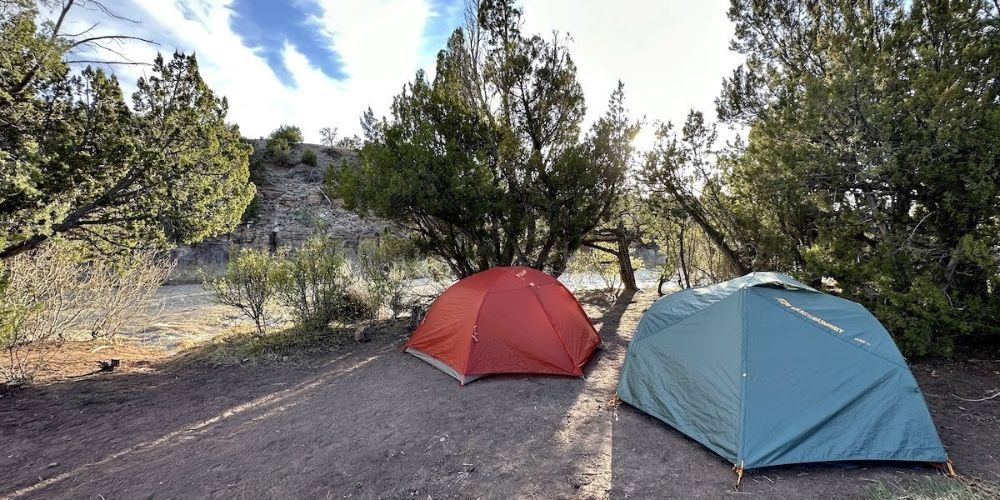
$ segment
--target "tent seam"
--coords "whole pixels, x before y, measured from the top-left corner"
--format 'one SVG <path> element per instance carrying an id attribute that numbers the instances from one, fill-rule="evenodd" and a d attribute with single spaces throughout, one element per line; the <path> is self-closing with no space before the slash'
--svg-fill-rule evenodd
<path id="1" fill-rule="evenodd" d="M 577 366 L 576 360 L 573 357 L 569 351 L 562 334 L 553 322 L 550 314 L 541 299 L 538 293 L 537 286 L 529 285 L 538 304 L 545 315 L 547 320 L 559 339 L 564 351 L 568 357 L 572 365 L 582 373 L 582 367 Z"/>
<path id="2" fill-rule="evenodd" d="M 487 297 L 499 280 L 499 277 L 485 289 L 476 308 L 476 315 L 473 326 L 473 331 L 470 336 L 469 347 L 465 357 L 465 363 L 463 367 L 463 376 L 468 375 L 468 365 L 470 361 L 473 347 L 476 342 L 476 336 L 478 332 L 478 325 L 482 307 Z M 506 269 L 505 269 L 501 277 L 509 274 Z"/>
<path id="3" fill-rule="evenodd" d="M 748 413 L 746 409 L 749 399 L 748 393 L 749 389 L 748 379 L 749 373 L 749 369 L 747 361 L 748 341 L 748 337 L 746 334 L 746 293 L 741 293 L 739 297 L 740 305 L 740 328 L 741 350 L 741 368 L 740 375 L 741 387 L 739 407 L 740 415 L 738 432 L 737 455 L 738 466 L 742 468 L 744 459 L 747 418 Z"/>
<path id="4" fill-rule="evenodd" d="M 866 349 L 844 338 L 837 335 L 832 335 L 810 320 L 795 314 L 784 308 L 780 307 L 766 296 L 755 291 L 754 294 L 763 299 L 767 303 L 776 309 L 782 311 L 786 314 L 810 326 L 812 330 L 817 330 L 822 333 L 825 337 L 831 337 L 850 346 L 855 349 L 880 359 L 893 365 L 898 368 L 910 369 L 905 364 L 901 364 L 878 353 Z"/>

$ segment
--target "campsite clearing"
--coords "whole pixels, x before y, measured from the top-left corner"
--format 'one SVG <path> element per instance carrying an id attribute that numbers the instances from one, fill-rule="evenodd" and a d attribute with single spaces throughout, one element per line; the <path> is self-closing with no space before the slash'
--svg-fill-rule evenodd
<path id="1" fill-rule="evenodd" d="M 464 387 L 432 366 L 402 352 L 406 332 L 383 334 L 364 344 L 338 344 L 320 353 L 290 357 L 286 362 L 209 367 L 174 357 L 120 373 L 85 377 L 0 394 L 0 471 L 0 498 L 255 497 L 473 498 L 478 497 L 716 497 L 733 495 L 731 464 L 658 421 L 626 405 L 610 408 L 627 344 L 641 314 L 656 297 L 647 291 L 611 304 L 594 294 L 580 297 L 605 343 L 586 367 L 587 380 L 563 377 L 491 376 Z M 1000 472 L 1000 398 L 974 402 L 1000 384 L 1000 359 L 918 363 L 911 368 L 920 384 L 944 444 L 960 473 L 996 482 Z M 791 466 L 749 472 L 738 496 L 802 498 L 859 498 L 880 484 L 907 484 L 942 475 L 920 464 L 846 463 Z"/>

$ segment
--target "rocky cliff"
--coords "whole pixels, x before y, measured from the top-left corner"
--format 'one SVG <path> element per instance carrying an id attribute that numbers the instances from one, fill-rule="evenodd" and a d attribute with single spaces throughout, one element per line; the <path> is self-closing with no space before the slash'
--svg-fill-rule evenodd
<path id="1" fill-rule="evenodd" d="M 349 246 L 355 246 L 360 239 L 374 237 L 384 230 L 385 222 L 360 217 L 344 208 L 341 200 L 328 198 L 321 189 L 328 165 L 338 166 L 345 162 L 357 161 L 355 153 L 349 150 L 308 144 L 299 144 L 294 147 L 290 157 L 298 161 L 306 147 L 317 155 L 316 166 L 296 162 L 291 166 L 280 166 L 272 162 L 258 160 L 259 170 L 253 174 L 257 184 L 259 205 L 252 217 L 229 234 L 209 239 L 199 244 L 177 248 L 173 253 L 181 268 L 225 263 L 230 247 L 276 248 L 280 246 L 296 247 L 312 235 L 321 232 L 342 240 Z M 263 140 L 255 144 L 262 151 Z"/>

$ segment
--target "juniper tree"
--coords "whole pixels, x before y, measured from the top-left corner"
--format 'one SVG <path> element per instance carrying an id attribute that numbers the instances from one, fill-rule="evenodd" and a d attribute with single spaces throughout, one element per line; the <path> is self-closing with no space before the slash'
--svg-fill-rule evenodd
<path id="1" fill-rule="evenodd" d="M 728 177 L 727 189 L 741 203 L 734 208 L 756 222 L 758 248 L 808 279 L 833 278 L 843 294 L 872 308 L 910 355 L 948 353 L 955 337 L 997 335 L 1000 277 L 1000 15 L 996 1 L 964 0 L 769 2 L 733 0 L 729 15 L 737 27 L 733 48 L 746 55 L 746 62 L 727 79 L 717 107 L 723 120 L 750 125 L 749 140 Z"/>
<path id="2" fill-rule="evenodd" d="M 415 233 L 424 249 L 444 259 L 460 277 L 494 266 L 521 264 L 561 274 L 570 255 L 581 246 L 584 237 L 606 217 L 617 197 L 626 171 L 621 161 L 605 161 L 630 138 L 628 133 L 608 134 L 597 128 L 585 137 L 580 130 L 586 109 L 582 90 L 564 36 L 545 37 L 523 34 L 521 13 L 510 0 L 488 0 L 471 6 L 466 27 L 456 30 L 439 56 L 433 81 L 421 71 L 394 100 L 390 118 L 377 119 L 367 113 L 364 123 L 367 137 L 357 165 L 343 168 L 332 186 L 350 209 L 386 218 Z"/>
<path id="3" fill-rule="evenodd" d="M 115 76 L 90 66 L 75 74 L 69 70 L 74 49 L 89 40 L 62 34 L 62 22 L 77 2 L 63 2 L 56 21 L 37 24 L 38 11 L 30 2 L 5 2 L 0 10 L 0 237 L 0 259 L 29 250 L 57 235 L 90 243 L 93 248 L 107 252 L 140 246 L 161 247 L 193 242 L 233 229 L 255 190 L 248 180 L 249 146 L 241 143 L 238 128 L 226 123 L 227 101 L 216 96 L 200 77 L 195 57 L 177 53 L 168 60 L 158 55 L 145 78 L 139 79 L 130 110 Z"/>

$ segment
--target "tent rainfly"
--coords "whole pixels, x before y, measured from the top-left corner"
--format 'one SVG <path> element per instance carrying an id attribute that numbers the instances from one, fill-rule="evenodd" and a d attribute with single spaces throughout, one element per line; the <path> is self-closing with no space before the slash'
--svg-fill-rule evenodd
<path id="1" fill-rule="evenodd" d="M 582 376 L 582 369 L 600 342 L 599 336 L 574 296 L 556 279 L 540 271 L 524 267 L 497 267 L 466 277 L 450 287 L 438 297 L 406 345 L 405 350 L 457 379 L 463 384 L 489 374 L 512 373 L 552 374 Z"/>
<path id="2" fill-rule="evenodd" d="M 745 469 L 811 462 L 861 460 L 920 461 L 946 465 L 948 460 L 920 390 L 890 335 L 869 311 L 857 303 L 820 292 L 785 275 L 760 272 L 706 287 L 683 290 L 659 299 L 642 317 L 629 346 L 617 390 L 618 398 L 682 432 L 734 464 L 739 477 Z"/>

